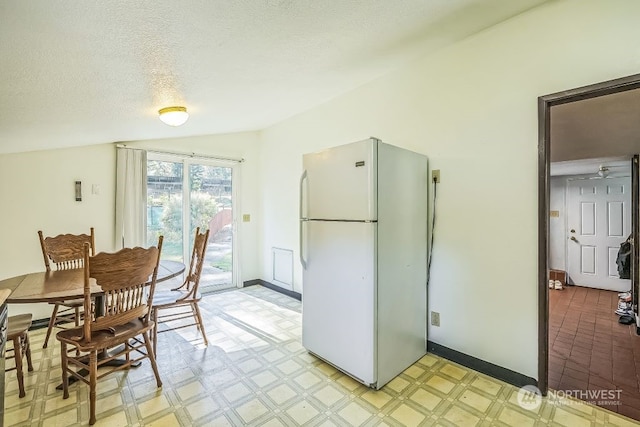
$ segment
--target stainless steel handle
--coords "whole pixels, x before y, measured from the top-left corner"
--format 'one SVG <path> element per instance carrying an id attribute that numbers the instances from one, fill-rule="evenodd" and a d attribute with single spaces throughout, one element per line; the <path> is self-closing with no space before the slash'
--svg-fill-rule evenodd
<path id="1" fill-rule="evenodd" d="M 303 251 L 304 245 L 303 224 L 307 221 L 303 217 L 303 209 L 304 205 L 303 194 L 303 188 L 304 182 L 307 178 L 307 171 L 305 170 L 302 174 L 300 179 L 299 192 L 299 254 L 300 262 L 304 270 L 307 268 L 307 263 L 304 258 Z"/>

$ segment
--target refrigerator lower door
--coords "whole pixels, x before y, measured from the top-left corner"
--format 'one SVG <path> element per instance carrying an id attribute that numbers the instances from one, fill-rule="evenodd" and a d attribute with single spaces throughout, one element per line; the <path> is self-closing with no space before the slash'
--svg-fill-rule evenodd
<path id="1" fill-rule="evenodd" d="M 323 221 L 306 221 L 305 225 L 307 253 L 306 267 L 303 272 L 302 324 L 302 340 L 304 347 L 311 352 L 367 385 L 376 384 L 375 321 L 376 294 L 375 290 L 376 276 L 375 262 L 376 256 L 376 223 Z"/>

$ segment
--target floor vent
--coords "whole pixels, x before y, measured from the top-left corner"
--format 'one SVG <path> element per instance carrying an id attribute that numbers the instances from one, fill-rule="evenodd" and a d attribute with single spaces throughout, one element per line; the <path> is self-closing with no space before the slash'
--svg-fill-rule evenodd
<path id="1" fill-rule="evenodd" d="M 272 277 L 274 284 L 281 286 L 286 289 L 293 290 L 293 251 L 291 250 L 273 247 L 272 250 Z"/>

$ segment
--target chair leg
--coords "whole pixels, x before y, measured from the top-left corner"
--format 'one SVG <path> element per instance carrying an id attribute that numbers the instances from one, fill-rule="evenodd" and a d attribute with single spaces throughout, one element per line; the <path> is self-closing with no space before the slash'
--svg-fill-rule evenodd
<path id="1" fill-rule="evenodd" d="M 157 353 L 158 328 L 159 327 L 158 316 L 158 309 L 154 308 L 152 313 L 154 322 L 155 322 L 155 325 L 152 332 L 153 336 L 152 340 L 153 342 L 153 348 L 154 358 Z"/>
<path id="2" fill-rule="evenodd" d="M 97 351 L 90 351 L 90 358 L 89 364 L 90 372 L 89 371 L 90 378 L 89 380 L 90 384 L 90 391 L 89 395 L 90 399 L 90 415 L 89 424 L 91 425 L 95 424 L 96 420 L 96 398 L 97 376 Z"/>
<path id="3" fill-rule="evenodd" d="M 75 326 L 78 327 L 79 325 L 80 316 L 79 307 L 75 307 L 75 319 L 74 317 L 75 322 Z"/>
<path id="4" fill-rule="evenodd" d="M 207 339 L 203 321 L 200 312 L 199 307 L 197 302 L 193 302 L 195 303 L 192 303 L 192 307 L 195 314 L 196 319 L 196 323 L 202 335 L 204 342 L 205 346 L 208 346 L 208 341 Z"/>
<path id="5" fill-rule="evenodd" d="M 54 307 L 49 323 L 48 328 L 44 342 L 43 347 L 43 348 L 47 348 L 48 342 L 49 339 L 54 326 L 55 326 L 57 313 L 59 308 L 59 304 L 55 304 Z"/>
<path id="6" fill-rule="evenodd" d="M 162 387 L 162 382 L 160 378 L 159 373 L 156 362 L 155 355 L 150 340 L 148 331 L 145 331 L 143 335 L 147 352 L 154 374 L 156 378 L 158 388 Z"/>
<path id="7" fill-rule="evenodd" d="M 32 360 L 31 356 L 30 343 L 28 332 L 25 332 L 23 336 L 23 350 L 26 356 L 27 361 L 28 371 L 31 372 L 34 370 L 33 367 Z"/>
<path id="8" fill-rule="evenodd" d="M 22 364 L 22 355 L 21 338 L 22 337 L 18 336 L 13 339 L 14 352 L 15 360 L 15 364 L 18 383 L 19 389 L 19 397 L 21 398 L 26 395 L 24 387 L 23 373 Z"/>
<path id="9" fill-rule="evenodd" d="M 61 361 L 62 375 L 63 395 L 63 399 L 67 399 L 69 397 L 68 386 L 68 362 L 67 347 L 66 343 L 61 341 Z"/>

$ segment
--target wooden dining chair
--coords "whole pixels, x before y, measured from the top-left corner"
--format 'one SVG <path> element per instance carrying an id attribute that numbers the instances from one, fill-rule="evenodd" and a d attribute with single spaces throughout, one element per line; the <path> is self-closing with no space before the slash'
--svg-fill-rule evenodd
<path id="1" fill-rule="evenodd" d="M 158 388 L 162 386 L 149 334 L 156 324 L 150 317 L 163 239 L 160 235 L 157 247 L 143 248 L 126 248 L 114 253 L 100 253 L 92 257 L 90 245 L 86 243 L 84 249 L 84 313 L 91 313 L 92 306 L 96 308 L 92 315 L 85 315 L 81 327 L 63 330 L 57 333 L 56 338 L 61 342 L 61 355 L 63 398 L 69 398 L 69 375 L 89 385 L 90 415 L 89 424 L 94 424 L 96 420 L 96 392 L 97 380 L 111 373 L 131 366 L 148 357 L 154 373 Z M 92 278 L 102 289 L 103 295 L 97 297 L 93 306 L 91 298 L 91 282 Z M 114 358 L 125 357 L 120 366 L 110 366 Z M 118 346 L 115 354 L 107 354 L 107 350 Z M 85 369 L 89 374 L 88 380 L 79 371 Z M 74 347 L 80 354 L 76 354 L 67 347 Z M 98 368 L 104 368 L 98 375 Z"/>
<path id="2" fill-rule="evenodd" d="M 38 231 L 41 247 L 46 269 L 46 271 L 51 271 L 52 265 L 57 270 L 66 270 L 83 268 L 83 247 L 85 243 L 89 243 L 91 251 L 91 255 L 95 255 L 95 243 L 94 228 L 92 227 L 89 235 L 85 234 L 73 235 L 75 234 L 61 234 L 54 237 L 44 237 L 42 231 Z M 54 327 L 61 327 L 60 325 L 64 323 L 74 322 L 76 328 L 79 324 L 83 302 L 82 298 L 81 299 L 70 300 L 51 302 L 54 306 L 43 345 L 43 348 L 47 348 L 49 338 Z"/>
<path id="3" fill-rule="evenodd" d="M 209 230 L 201 234 L 199 226 L 195 233 L 194 244 L 188 273 L 182 285 L 177 288 L 167 291 L 158 291 L 154 297 L 153 316 L 156 322 L 153 340 L 154 352 L 156 352 L 157 346 L 158 333 L 192 326 L 196 326 L 198 330 L 202 335 L 205 346 L 208 342 L 198 304 L 202 297 L 198 289 L 206 252 L 209 235 Z M 169 324 L 182 319 L 192 319 L 192 322 L 182 322 L 173 325 Z M 163 323 L 163 330 L 159 331 L 159 323 Z M 165 315 L 159 312 L 165 310 Z"/>
<path id="4" fill-rule="evenodd" d="M 15 370 L 17 376 L 19 392 L 19 398 L 25 397 L 26 393 L 25 394 L 23 367 L 23 360 L 26 356 L 28 371 L 33 371 L 28 331 L 32 323 L 32 314 L 22 314 L 9 317 L 7 325 L 7 342 L 13 342 L 13 348 L 7 348 L 5 354 L 6 359 L 13 359 L 15 362 L 15 366 L 4 370 L 7 372 Z"/>

